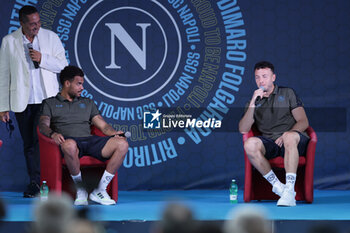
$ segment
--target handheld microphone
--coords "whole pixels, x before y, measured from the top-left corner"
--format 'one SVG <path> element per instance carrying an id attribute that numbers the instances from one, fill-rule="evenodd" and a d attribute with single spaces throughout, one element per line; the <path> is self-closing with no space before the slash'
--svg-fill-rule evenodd
<path id="1" fill-rule="evenodd" d="M 33 62 L 35 69 L 38 69 L 39 67 L 39 63 L 37 61 L 33 61 Z M 28 43 L 27 46 L 29 50 L 33 50 L 33 46 L 32 43 Z"/>
<path id="2" fill-rule="evenodd" d="M 128 131 L 126 131 L 126 132 L 118 134 L 115 135 L 118 136 L 122 136 L 120 137 L 130 138 L 131 137 L 131 133 Z"/>
<path id="3" fill-rule="evenodd" d="M 262 96 L 257 96 L 256 100 L 255 101 L 255 105 L 256 107 L 262 98 L 260 97 Z M 260 86 L 259 89 L 261 89 L 265 92 L 266 91 L 264 87 L 262 86 Z"/>

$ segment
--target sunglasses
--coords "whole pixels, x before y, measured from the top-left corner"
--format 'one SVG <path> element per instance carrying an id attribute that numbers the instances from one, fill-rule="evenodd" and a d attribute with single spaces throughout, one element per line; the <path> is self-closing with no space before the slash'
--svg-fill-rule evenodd
<path id="1" fill-rule="evenodd" d="M 15 129 L 15 128 L 11 119 L 9 119 L 6 123 L 6 128 L 9 133 L 11 139 L 12 134 Z"/>

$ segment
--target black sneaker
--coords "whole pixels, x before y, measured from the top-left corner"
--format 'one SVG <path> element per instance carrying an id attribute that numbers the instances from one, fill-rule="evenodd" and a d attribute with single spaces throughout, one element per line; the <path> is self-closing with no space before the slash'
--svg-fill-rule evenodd
<path id="1" fill-rule="evenodd" d="M 40 187 L 36 182 L 32 181 L 27 187 L 26 191 L 23 193 L 23 197 L 26 198 L 32 198 L 36 196 L 40 191 Z"/>

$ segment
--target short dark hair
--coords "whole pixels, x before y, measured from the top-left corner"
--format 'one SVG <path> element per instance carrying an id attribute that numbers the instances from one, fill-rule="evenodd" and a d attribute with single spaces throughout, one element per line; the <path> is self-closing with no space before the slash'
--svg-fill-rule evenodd
<path id="1" fill-rule="evenodd" d="M 27 15 L 30 15 L 34 13 L 37 13 L 38 11 L 34 6 L 26 5 L 22 7 L 19 11 L 19 18 L 20 22 L 24 22 L 24 24 L 27 20 Z"/>
<path id="2" fill-rule="evenodd" d="M 69 65 L 70 66 L 66 66 L 61 72 L 59 76 L 60 82 L 63 86 L 64 84 L 64 82 L 68 80 L 68 81 L 72 82 L 73 81 L 75 76 L 85 77 L 84 76 L 84 74 L 81 68 L 75 66 Z"/>
<path id="3" fill-rule="evenodd" d="M 261 61 L 257 63 L 256 63 L 254 67 L 254 71 L 257 70 L 266 68 L 270 68 L 273 74 L 274 72 L 274 65 L 271 63 L 267 61 Z"/>

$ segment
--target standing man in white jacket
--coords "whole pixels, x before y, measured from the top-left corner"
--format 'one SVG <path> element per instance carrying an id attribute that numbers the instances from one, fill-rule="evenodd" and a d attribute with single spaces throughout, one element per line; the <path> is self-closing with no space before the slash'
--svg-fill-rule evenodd
<path id="1" fill-rule="evenodd" d="M 59 38 L 54 32 L 41 28 L 40 16 L 36 8 L 32 6 L 23 6 L 19 12 L 19 18 L 21 26 L 18 30 L 4 37 L 2 41 L 0 52 L 0 120 L 9 123 L 10 119 L 9 111 L 15 112 L 16 118 L 23 141 L 25 159 L 30 180 L 29 184 L 24 192 L 24 197 L 33 197 L 39 192 L 40 176 L 40 161 L 38 141 L 36 132 L 42 100 L 57 94 L 59 87 L 56 74 L 60 72 L 68 63 L 65 57 L 65 51 Z"/>

